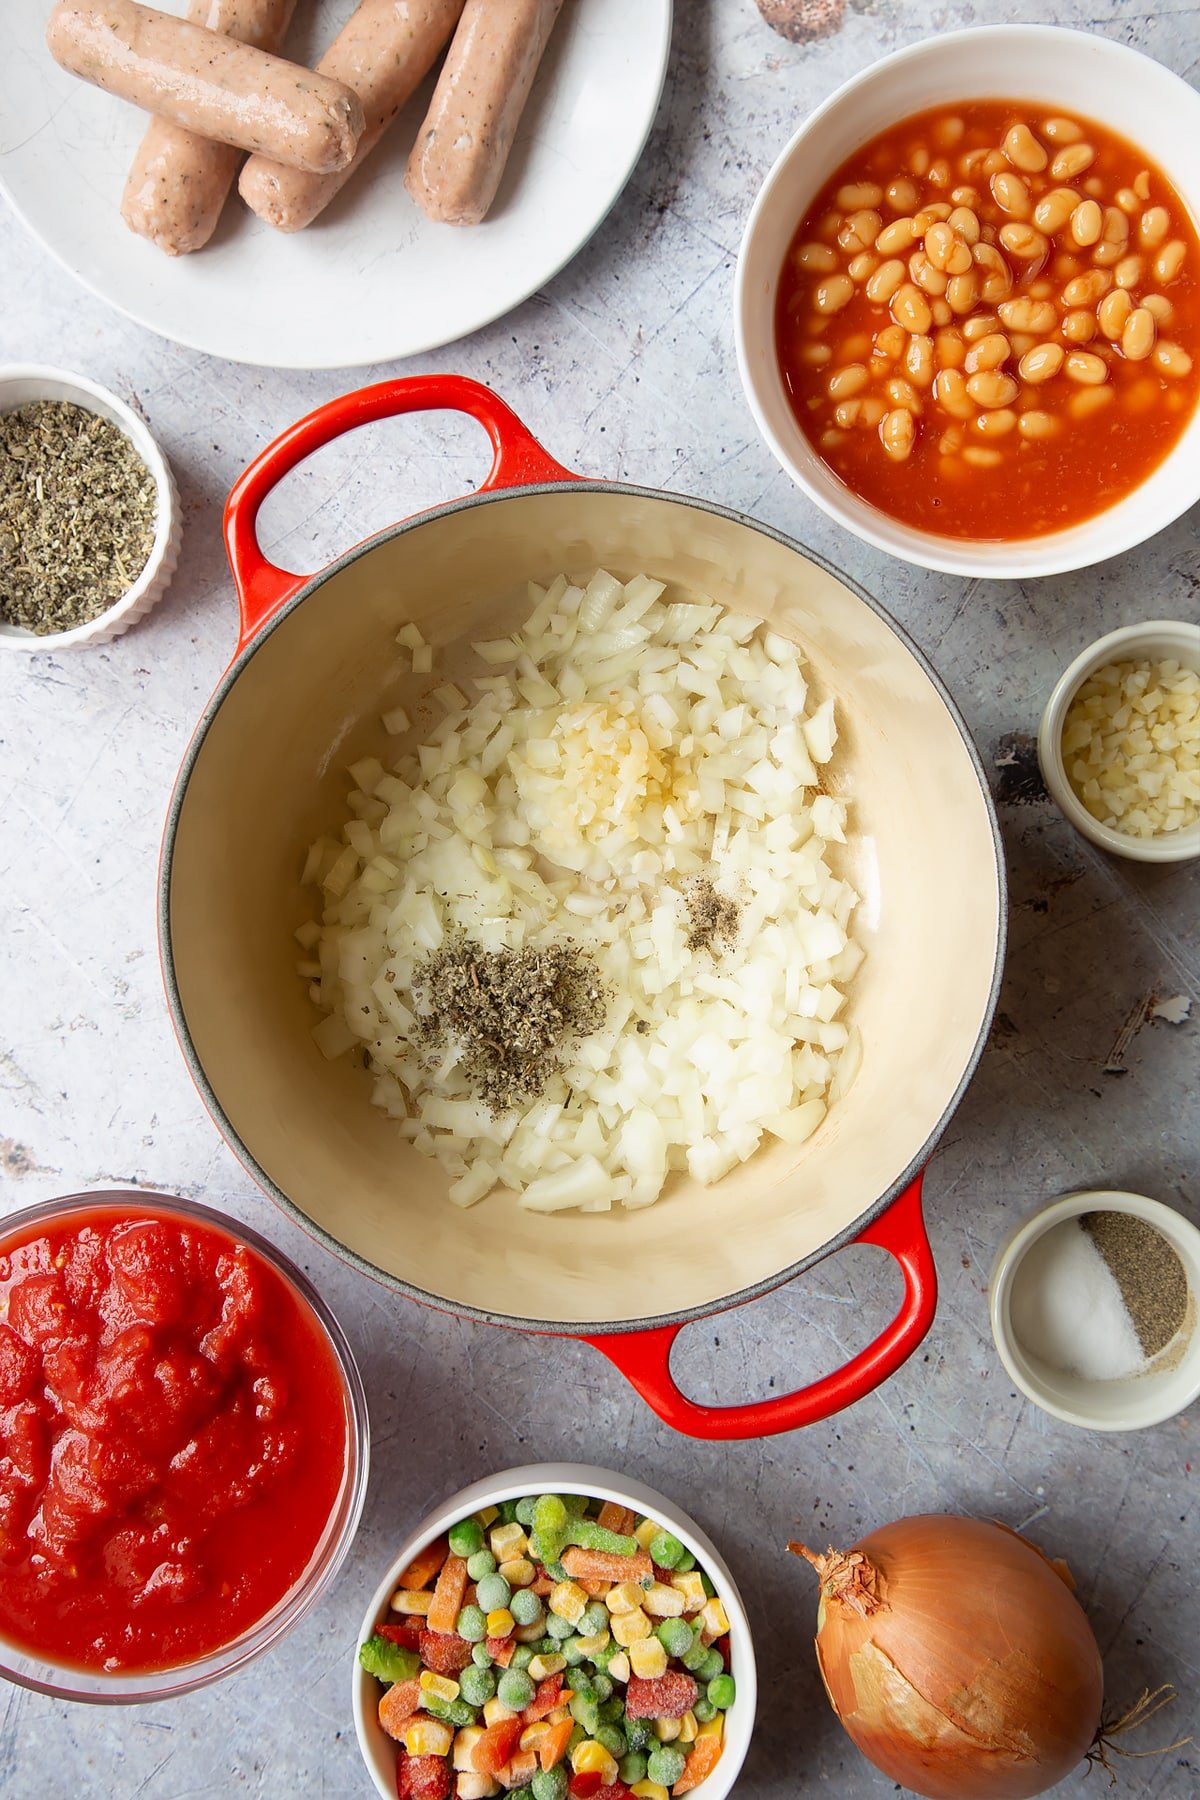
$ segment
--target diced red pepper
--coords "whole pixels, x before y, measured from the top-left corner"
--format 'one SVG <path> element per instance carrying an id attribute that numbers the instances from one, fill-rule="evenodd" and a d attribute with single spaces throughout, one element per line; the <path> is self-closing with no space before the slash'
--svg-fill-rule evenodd
<path id="1" fill-rule="evenodd" d="M 691 1676 L 681 1671 L 671 1670 L 662 1676 L 650 1679 L 631 1676 L 626 1689 L 626 1715 L 631 1719 L 681 1718 L 694 1705 L 699 1693 L 698 1685 Z"/>
<path id="2" fill-rule="evenodd" d="M 715 1646 L 722 1656 L 727 1672 L 731 1666 L 731 1639 L 727 1633 L 718 1639 Z"/>
<path id="3" fill-rule="evenodd" d="M 486 1729 L 474 1745 L 471 1753 L 473 1770 L 494 1777 L 510 1760 L 518 1746 L 520 1738 L 525 1727 L 521 1717 L 500 1721 Z"/>
<path id="4" fill-rule="evenodd" d="M 442 1756 L 426 1755 L 415 1756 L 401 1755 L 397 1767 L 397 1800 L 449 1800 L 452 1776 L 449 1761 Z"/>
<path id="5" fill-rule="evenodd" d="M 619 1781 L 606 1785 L 597 1790 L 594 1800 L 628 1800 L 630 1789 L 622 1782 Z"/>
<path id="6" fill-rule="evenodd" d="M 381 1623 L 376 1628 L 377 1634 L 404 1648 L 415 1652 L 419 1652 L 422 1627 L 414 1624 L 403 1624 Z"/>
<path id="7" fill-rule="evenodd" d="M 486 1647 L 494 1662 L 502 1667 L 508 1667 L 511 1663 L 516 1647 L 515 1639 L 511 1637 L 500 1638 L 496 1637 L 488 1637 L 486 1641 Z"/>
<path id="8" fill-rule="evenodd" d="M 447 1677 L 453 1677 L 460 1673 L 471 1660 L 471 1646 L 467 1641 L 453 1633 L 449 1634 L 422 1629 L 419 1636 L 419 1651 L 426 1666 L 437 1673 Z"/>
<path id="9" fill-rule="evenodd" d="M 524 1711 L 523 1715 L 524 1723 L 529 1724 L 542 1720 L 561 1703 L 561 1696 L 565 1678 L 561 1672 L 547 1677 L 540 1682 L 531 1701 Z"/>
<path id="10" fill-rule="evenodd" d="M 603 1785 L 603 1775 L 598 1771 L 584 1771 L 573 1774 L 567 1791 L 573 1800 L 595 1800 Z"/>

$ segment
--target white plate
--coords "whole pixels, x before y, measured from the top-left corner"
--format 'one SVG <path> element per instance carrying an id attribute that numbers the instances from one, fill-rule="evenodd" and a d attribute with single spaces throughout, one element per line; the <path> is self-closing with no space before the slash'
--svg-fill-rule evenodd
<path id="1" fill-rule="evenodd" d="M 404 165 L 432 89 L 431 76 L 362 170 L 309 230 L 287 237 L 250 216 L 234 194 L 210 245 L 192 256 L 170 258 L 125 228 L 118 211 L 126 175 L 146 116 L 57 68 L 44 45 L 45 7 L 20 0 L 5 8 L 4 49 L 0 57 L 0 186 L 23 221 L 73 274 L 108 302 L 163 336 L 230 360 L 292 368 L 345 367 L 403 358 L 453 341 L 499 317 L 547 282 L 587 241 L 623 189 L 650 132 L 665 77 L 671 30 L 671 0 L 567 0 L 529 102 L 495 207 L 481 227 L 457 228 L 427 222 L 403 189 Z M 353 0 L 317 0 L 296 19 L 287 54 L 312 61 L 352 10 Z M 158 0 L 162 10 L 183 13 L 186 0 Z"/>

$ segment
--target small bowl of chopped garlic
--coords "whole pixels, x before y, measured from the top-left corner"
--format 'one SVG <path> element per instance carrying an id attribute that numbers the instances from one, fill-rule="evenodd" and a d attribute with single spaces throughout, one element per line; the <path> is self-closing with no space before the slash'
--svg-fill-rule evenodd
<path id="1" fill-rule="evenodd" d="M 1057 683 L 1043 713 L 1038 740 L 1039 763 L 1048 791 L 1072 824 L 1099 847 L 1132 860 L 1161 863 L 1183 861 L 1200 856 L 1200 626 L 1182 621 L 1159 620 L 1121 628 L 1101 637 L 1072 661 Z"/>

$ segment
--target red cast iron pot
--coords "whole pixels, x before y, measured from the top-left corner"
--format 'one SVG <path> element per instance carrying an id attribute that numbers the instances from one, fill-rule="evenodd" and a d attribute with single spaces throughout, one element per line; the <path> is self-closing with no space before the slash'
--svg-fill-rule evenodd
<path id="1" fill-rule="evenodd" d="M 668 1425 L 702 1438 L 749 1438 L 811 1424 L 855 1402 L 894 1372 L 919 1344 L 935 1316 L 936 1274 L 920 1211 L 920 1172 L 974 1070 L 995 1008 L 1004 947 L 1004 874 L 995 819 L 981 765 L 961 718 L 932 669 L 879 606 L 824 562 L 774 531 L 720 506 L 622 484 L 582 480 L 555 463 L 495 393 L 463 377 L 429 376 L 379 383 L 322 406 L 284 433 L 241 476 L 226 508 L 227 545 L 241 605 L 240 645 L 188 749 L 169 813 L 161 871 L 161 948 L 170 1009 L 195 1080 L 226 1140 L 266 1191 L 329 1247 L 405 1296 L 494 1324 L 586 1338 L 612 1360 Z M 855 930 L 868 951 L 851 1002 L 866 1048 L 859 1078 L 806 1145 L 773 1145 L 710 1190 L 677 1176 L 657 1204 L 642 1211 L 536 1217 L 501 1193 L 466 1214 L 446 1201 L 447 1176 L 408 1145 L 370 1101 L 370 1080 L 347 1059 L 329 1064 L 312 1044 L 313 1009 L 295 969 L 294 929 L 312 913 L 312 896 L 298 885 L 305 846 L 345 817 L 346 764 L 367 753 L 396 754 L 379 725 L 383 710 L 415 707 L 429 682 L 402 672 L 393 637 L 412 618 L 434 646 L 437 682 L 471 671 L 470 641 L 514 630 L 527 607 L 526 582 L 600 567 L 626 578 L 639 570 L 765 618 L 804 647 L 818 692 L 835 695 L 842 734 L 831 778 L 850 803 L 851 836 L 842 864 L 863 897 Z M 255 520 L 268 493 L 303 458 L 351 428 L 398 413 L 461 409 L 488 431 L 495 461 L 479 492 L 404 521 L 307 578 L 275 568 L 258 549 Z M 877 1339 L 840 1369 L 788 1394 L 744 1406 L 703 1406 L 682 1395 L 670 1373 L 670 1349 L 683 1324 L 764 1294 L 850 1241 L 882 1247 L 899 1262 L 905 1287 L 899 1313 Z"/>

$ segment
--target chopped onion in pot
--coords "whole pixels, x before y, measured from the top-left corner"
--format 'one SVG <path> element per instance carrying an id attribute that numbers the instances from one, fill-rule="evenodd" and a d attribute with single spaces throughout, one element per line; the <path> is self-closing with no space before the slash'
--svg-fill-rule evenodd
<path id="1" fill-rule="evenodd" d="M 313 1035 L 325 1056 L 361 1048 L 375 1079 L 374 1099 L 418 1150 L 438 1157 L 453 1177 L 451 1200 L 470 1207 L 499 1185 L 532 1211 L 648 1206 L 676 1170 L 708 1185 L 753 1155 L 764 1140 L 803 1144 L 855 1078 L 863 1046 L 843 1000 L 863 953 L 849 933 L 858 894 L 831 866 L 829 846 L 847 842 L 847 802 L 819 785 L 837 751 L 835 703 L 812 692 L 801 650 L 788 639 L 700 597 L 667 598 L 663 584 L 643 574 L 625 583 L 600 570 L 581 588 L 561 576 L 545 590 L 531 583 L 529 618 L 514 635 L 474 645 L 485 673 L 453 684 L 433 676 L 429 694 L 443 714 L 422 743 L 388 770 L 374 757 L 355 763 L 344 830 L 311 846 L 302 873 L 320 894 L 320 921 L 301 928 L 304 974 L 325 1017 Z M 453 1036 L 432 1045 L 422 971 L 457 943 L 502 959 L 571 942 L 594 970 L 606 996 L 603 1025 L 574 1040 L 567 1036 L 543 1084 L 494 1115 L 473 1083 L 470 1050 Z"/>

